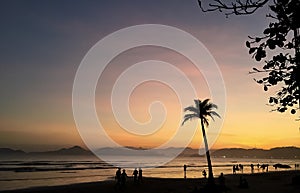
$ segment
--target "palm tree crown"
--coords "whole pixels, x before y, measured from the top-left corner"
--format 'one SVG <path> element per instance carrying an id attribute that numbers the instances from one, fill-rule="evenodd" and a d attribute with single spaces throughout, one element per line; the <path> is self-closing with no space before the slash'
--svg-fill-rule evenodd
<path id="1" fill-rule="evenodd" d="M 209 124 L 209 122 L 208 117 L 209 117 L 213 120 L 214 120 L 214 116 L 221 118 L 219 114 L 213 110 L 218 108 L 217 105 L 214 104 L 209 102 L 209 99 L 206 99 L 202 101 L 198 99 L 196 99 L 194 100 L 195 106 L 191 106 L 184 108 L 184 112 L 189 111 L 192 113 L 186 114 L 185 113 L 184 119 L 182 123 L 182 126 L 187 120 L 191 120 L 200 118 L 207 127 Z"/>

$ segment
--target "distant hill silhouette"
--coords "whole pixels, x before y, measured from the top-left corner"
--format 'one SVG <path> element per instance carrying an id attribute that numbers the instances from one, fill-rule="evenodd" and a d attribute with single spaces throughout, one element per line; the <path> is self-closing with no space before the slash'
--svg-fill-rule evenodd
<path id="1" fill-rule="evenodd" d="M 79 146 L 74 146 L 70 148 L 64 148 L 54 151 L 36 152 L 28 152 L 28 153 L 21 150 L 15 150 L 8 148 L 0 148 L 0 156 L 1 158 L 20 157 L 40 156 L 85 156 L 94 155 L 89 151 L 84 149 Z"/>
<path id="2" fill-rule="evenodd" d="M 212 154 L 213 157 L 217 157 L 236 158 L 269 158 L 278 159 L 282 158 L 295 159 L 300 159 L 300 148 L 296 147 L 277 147 L 268 150 L 260 149 L 255 149 L 257 148 L 252 149 L 234 148 L 230 148 L 215 150 Z"/>
<path id="3" fill-rule="evenodd" d="M 23 151 L 21 150 L 15 150 L 8 148 L 0 148 L 0 156 L 8 156 L 12 155 L 16 156 L 16 155 L 20 156 L 25 155 L 27 154 Z"/>
<path id="4" fill-rule="evenodd" d="M 211 157 L 241 158 L 267 158 L 278 159 L 282 158 L 293 159 L 300 159 L 300 148 L 296 147 L 277 147 L 268 150 L 260 149 L 252 148 L 254 149 L 232 148 L 228 148 L 216 150 L 212 150 Z M 64 148 L 57 150 L 53 151 L 35 152 L 25 152 L 21 150 L 15 150 L 8 148 L 0 148 L 0 157 L 3 158 L 17 157 L 48 156 L 95 156 L 92 152 L 83 148 L 79 146 L 74 146 L 70 148 Z M 176 148 L 172 147 L 164 149 L 158 149 L 149 153 L 146 148 L 142 148 L 128 147 L 124 150 L 125 149 L 117 148 L 107 147 L 98 149 L 97 152 L 103 155 L 128 155 L 135 156 L 139 155 L 146 156 L 148 155 L 153 156 L 164 156 L 177 155 L 175 154 L 183 149 L 181 148 Z M 203 157 L 204 155 L 198 155 L 199 149 L 193 149 L 188 147 L 181 152 L 179 156 L 184 157 Z M 134 150 L 138 150 L 142 152 L 138 154 Z"/>
<path id="5" fill-rule="evenodd" d="M 27 154 L 34 155 L 57 155 L 61 156 L 66 155 L 78 155 L 82 156 L 87 155 L 92 155 L 92 153 L 90 151 L 86 150 L 79 146 L 74 146 L 70 148 L 64 148 L 54 151 L 37 152 L 31 152 Z"/>

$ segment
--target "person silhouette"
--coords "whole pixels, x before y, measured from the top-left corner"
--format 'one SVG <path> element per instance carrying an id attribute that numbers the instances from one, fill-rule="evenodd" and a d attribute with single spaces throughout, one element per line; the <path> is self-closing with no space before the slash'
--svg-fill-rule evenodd
<path id="1" fill-rule="evenodd" d="M 126 185 L 126 181 L 127 177 L 126 171 L 124 168 L 123 171 L 121 175 L 121 185 L 124 187 Z"/>
<path id="2" fill-rule="evenodd" d="M 133 174 L 134 183 L 137 184 L 138 182 L 138 171 L 135 167 L 135 171 L 134 169 Z"/>
<path id="3" fill-rule="evenodd" d="M 121 168 L 118 168 L 116 172 L 115 180 L 116 180 L 118 186 L 122 185 L 121 184 Z"/>
<path id="4" fill-rule="evenodd" d="M 242 174 L 243 172 L 243 165 L 241 164 L 239 164 L 239 168 L 241 171 Z"/>
<path id="5" fill-rule="evenodd" d="M 186 173 L 187 167 L 184 163 L 184 179 L 186 179 Z"/>
<path id="6" fill-rule="evenodd" d="M 251 169 L 251 173 L 254 173 L 254 165 L 252 164 L 250 165 Z"/>
<path id="7" fill-rule="evenodd" d="M 204 171 L 203 169 L 202 174 L 204 177 L 205 179 L 207 175 L 207 174 L 205 170 Z"/>
<path id="8" fill-rule="evenodd" d="M 142 183 L 143 177 L 143 172 L 141 168 L 139 168 L 138 175 L 138 180 L 141 184 Z"/>
<path id="9" fill-rule="evenodd" d="M 239 171 L 239 166 L 240 165 L 236 164 L 235 169 L 237 171 Z"/>
<path id="10" fill-rule="evenodd" d="M 225 190 L 225 178 L 223 174 L 224 173 L 221 173 L 218 179 L 219 181 L 220 188 L 223 190 Z"/>

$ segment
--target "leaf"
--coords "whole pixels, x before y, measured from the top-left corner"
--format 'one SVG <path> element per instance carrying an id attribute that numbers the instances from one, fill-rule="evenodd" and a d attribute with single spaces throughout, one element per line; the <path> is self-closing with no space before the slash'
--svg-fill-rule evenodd
<path id="1" fill-rule="evenodd" d="M 269 34 L 270 33 L 270 29 L 268 28 L 266 28 L 263 33 L 265 34 Z"/>
<path id="2" fill-rule="evenodd" d="M 294 48 L 293 47 L 293 43 L 290 42 L 286 45 L 288 49 Z"/>
<path id="3" fill-rule="evenodd" d="M 268 91 L 268 88 L 265 84 L 264 89 L 264 91 Z"/>
<path id="4" fill-rule="evenodd" d="M 274 48 L 275 50 L 276 45 L 274 40 L 270 39 L 268 39 L 267 42 L 269 48 L 273 50 Z"/>
<path id="5" fill-rule="evenodd" d="M 262 58 L 266 57 L 266 51 L 264 50 L 261 51 L 261 56 Z"/>
<path id="6" fill-rule="evenodd" d="M 260 61 L 261 60 L 261 56 L 258 54 L 256 54 L 255 57 L 256 61 Z"/>
<path id="7" fill-rule="evenodd" d="M 254 53 L 257 48 L 250 48 L 249 50 L 249 54 L 250 54 Z"/>
<path id="8" fill-rule="evenodd" d="M 246 41 L 246 47 L 250 48 L 250 42 L 248 41 Z"/>
<path id="9" fill-rule="evenodd" d="M 269 99 L 269 103 L 273 103 L 273 98 L 271 96 Z"/>
<path id="10" fill-rule="evenodd" d="M 259 84 L 262 84 L 264 82 L 261 80 L 255 81 Z"/>
<path id="11" fill-rule="evenodd" d="M 277 10 L 275 6 L 273 5 L 268 7 L 270 7 L 270 8 L 273 12 L 277 12 Z"/>
<path id="12" fill-rule="evenodd" d="M 284 108 L 279 108 L 278 111 L 282 113 L 285 112 L 286 109 Z"/>

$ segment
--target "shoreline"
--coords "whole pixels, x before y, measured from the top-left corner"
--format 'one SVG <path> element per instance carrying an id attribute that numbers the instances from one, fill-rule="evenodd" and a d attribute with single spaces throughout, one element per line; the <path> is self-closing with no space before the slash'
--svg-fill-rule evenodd
<path id="1" fill-rule="evenodd" d="M 189 178 L 185 179 L 181 178 L 158 178 L 144 177 L 142 184 L 134 184 L 132 178 L 129 177 L 126 184 L 126 187 L 119 189 L 115 187 L 115 181 L 111 180 L 92 182 L 81 183 L 65 185 L 36 187 L 12 190 L 0 191 L 0 193 L 46 193 L 50 192 L 63 193 L 67 192 L 70 193 L 86 192 L 93 193 L 105 192 L 109 193 L 120 192 L 126 193 L 127 192 L 134 193 L 143 192 L 147 193 L 154 192 L 171 192 L 175 193 L 184 192 L 192 192 L 195 188 L 199 189 L 205 185 L 207 179 L 201 178 Z M 246 193 L 254 192 L 258 193 L 261 192 L 268 193 L 266 192 L 279 193 L 288 192 L 293 193 L 300 192 L 300 181 L 297 186 L 292 184 L 292 179 L 295 175 L 300 176 L 300 171 L 298 170 L 288 171 L 275 171 L 262 173 L 246 174 L 229 174 L 225 175 L 225 184 L 228 189 L 228 192 L 234 193 L 235 192 L 241 192 Z M 250 187 L 245 189 L 238 188 L 240 176 L 246 179 Z M 218 179 L 215 177 L 216 184 L 218 184 Z"/>

